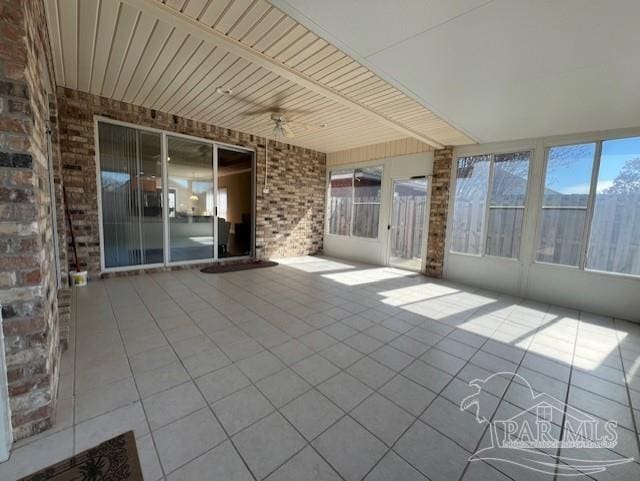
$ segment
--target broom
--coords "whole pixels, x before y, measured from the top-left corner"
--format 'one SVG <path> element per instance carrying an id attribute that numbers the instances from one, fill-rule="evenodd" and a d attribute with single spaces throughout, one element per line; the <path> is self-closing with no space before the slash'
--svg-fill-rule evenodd
<path id="1" fill-rule="evenodd" d="M 63 185 L 63 194 L 65 209 L 65 215 L 68 221 L 71 238 L 74 257 L 75 265 L 76 272 L 80 272 L 80 269 L 77 255 L 77 251 L 74 233 L 73 227 L 69 211 L 66 189 Z"/>

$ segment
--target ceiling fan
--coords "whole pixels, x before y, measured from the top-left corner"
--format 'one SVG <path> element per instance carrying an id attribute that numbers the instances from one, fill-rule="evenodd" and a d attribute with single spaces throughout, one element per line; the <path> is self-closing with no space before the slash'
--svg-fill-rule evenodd
<path id="1" fill-rule="evenodd" d="M 266 116 L 267 120 L 273 123 L 273 127 L 272 134 L 274 138 L 294 138 L 299 130 L 310 132 L 326 127 L 326 123 L 316 124 L 312 124 L 306 123 L 296 120 L 297 117 L 311 115 L 316 113 L 308 110 L 286 109 L 280 107 L 281 103 L 285 100 L 282 93 L 277 95 L 272 106 L 264 107 L 249 99 L 233 93 L 234 92 L 229 89 L 223 93 L 227 95 L 233 95 L 238 100 L 246 104 L 257 108 L 242 113 L 243 116 Z"/>
<path id="2" fill-rule="evenodd" d="M 292 128 L 300 128 L 306 131 L 311 131 L 320 129 L 325 127 L 325 124 L 314 125 L 305 123 L 288 118 L 284 112 L 275 110 L 269 114 L 269 119 L 274 123 L 273 134 L 274 138 L 282 137 L 289 138 L 293 138 L 297 135 Z"/>

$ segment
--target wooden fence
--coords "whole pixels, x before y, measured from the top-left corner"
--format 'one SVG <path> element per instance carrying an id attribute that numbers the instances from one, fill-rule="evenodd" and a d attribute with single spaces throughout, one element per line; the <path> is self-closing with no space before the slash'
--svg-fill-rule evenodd
<path id="1" fill-rule="evenodd" d="M 420 259 L 423 240 L 426 228 L 425 223 L 426 196 L 423 194 L 418 196 L 402 196 L 395 198 L 393 203 L 392 222 L 394 227 L 390 233 L 390 252 L 391 256 L 404 259 Z"/>

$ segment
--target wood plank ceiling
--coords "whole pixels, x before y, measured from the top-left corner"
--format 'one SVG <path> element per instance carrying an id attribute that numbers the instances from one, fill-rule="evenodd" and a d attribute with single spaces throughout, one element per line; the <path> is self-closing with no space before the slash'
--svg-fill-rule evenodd
<path id="1" fill-rule="evenodd" d="M 277 108 L 298 122 L 325 127 L 313 128 L 292 124 L 296 137 L 285 142 L 325 152 L 332 152 L 404 138 L 410 135 L 437 145 L 459 145 L 473 142 L 468 137 L 264 0 L 100 0 L 45 0 L 57 85 L 87 92 L 258 135 L 272 137 L 273 127 L 268 114 L 251 114 L 257 110 Z M 242 47 L 269 61 L 259 63 L 242 53 Z M 232 95 L 219 94 L 217 87 L 232 88 Z"/>

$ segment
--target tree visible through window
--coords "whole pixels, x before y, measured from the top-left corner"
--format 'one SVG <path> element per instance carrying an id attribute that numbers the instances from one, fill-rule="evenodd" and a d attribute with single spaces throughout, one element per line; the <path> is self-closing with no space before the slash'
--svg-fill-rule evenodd
<path id="1" fill-rule="evenodd" d="M 636 275 L 640 275 L 640 137 L 555 147 L 549 149 L 541 216 L 539 223 L 539 242 L 536 258 L 541 261 L 600 271 Z"/>
<path id="2" fill-rule="evenodd" d="M 539 244 L 537 252 L 537 260 L 545 262 L 574 266 L 579 266 L 585 222 L 596 146 L 594 143 L 564 146 L 553 147 L 548 151 L 547 168 L 543 197 L 542 209 L 540 213 Z"/>
<path id="3" fill-rule="evenodd" d="M 451 252 L 517 258 L 519 253 L 527 190 L 530 151 L 512 153 L 463 157 L 459 158 L 457 162 L 456 184 L 452 230 Z"/>
<path id="4" fill-rule="evenodd" d="M 482 250 L 486 204 L 491 156 L 485 155 L 481 156 L 463 157 L 458 158 L 452 232 L 451 251 L 456 252 L 480 255 Z"/>
<path id="5" fill-rule="evenodd" d="M 636 275 L 640 275 L 640 138 L 614 140 L 603 142 L 595 198 L 594 211 L 590 231 L 589 246 L 586 267 L 590 269 Z"/>

